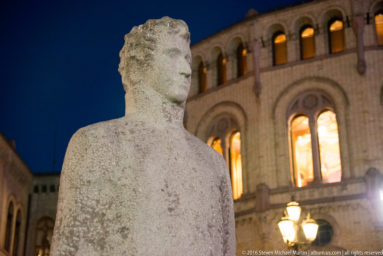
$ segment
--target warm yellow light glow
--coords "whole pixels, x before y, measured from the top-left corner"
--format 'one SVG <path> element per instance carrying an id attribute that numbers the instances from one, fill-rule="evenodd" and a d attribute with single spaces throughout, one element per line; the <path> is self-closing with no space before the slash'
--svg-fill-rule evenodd
<path id="1" fill-rule="evenodd" d="M 339 31 L 343 29 L 343 22 L 339 20 L 335 20 L 330 26 L 330 28 L 329 28 L 331 32 Z"/>
<path id="2" fill-rule="evenodd" d="M 337 125 L 336 116 L 332 111 L 325 111 L 319 116 L 317 121 L 318 139 L 319 145 L 321 166 L 322 182 L 326 183 L 341 182 L 341 165 L 339 143 L 338 129 Z"/>
<path id="3" fill-rule="evenodd" d="M 302 222 L 302 226 L 306 239 L 310 242 L 314 241 L 316 238 L 318 230 L 318 225 L 314 220 L 310 218 L 310 214 L 308 214 L 307 219 L 306 219 Z"/>
<path id="4" fill-rule="evenodd" d="M 247 50 L 245 49 L 243 49 L 241 54 L 243 55 L 241 56 L 246 56 L 247 54 Z"/>
<path id="5" fill-rule="evenodd" d="M 221 139 L 217 137 L 210 139 L 211 143 L 210 141 L 210 146 L 215 150 L 222 155 L 223 155 L 223 151 L 221 141 Z"/>
<path id="6" fill-rule="evenodd" d="M 296 233 L 296 227 L 293 221 L 287 217 L 283 217 L 278 223 L 278 226 L 282 235 L 284 242 L 288 244 L 295 241 Z"/>
<path id="7" fill-rule="evenodd" d="M 282 33 L 275 36 L 275 37 L 273 41 L 273 51 L 274 65 L 278 65 L 285 64 L 287 61 L 287 52 L 286 35 Z"/>
<path id="8" fill-rule="evenodd" d="M 294 221 L 298 221 L 300 217 L 301 211 L 301 207 L 300 207 L 298 202 L 294 201 L 288 203 L 286 209 L 287 213 L 287 217 Z"/>
<path id="9" fill-rule="evenodd" d="M 344 49 L 344 37 L 343 26 L 343 22 L 339 20 L 335 20 L 330 26 L 329 28 L 330 34 L 330 49 L 331 53 L 335 53 L 342 52 Z"/>
<path id="10" fill-rule="evenodd" d="M 377 36 L 378 42 L 379 45 L 383 45 L 383 13 L 377 13 L 379 14 L 375 15 L 375 23 Z"/>
<path id="11" fill-rule="evenodd" d="M 286 42 L 286 38 L 285 34 L 280 34 L 274 38 L 274 42 L 275 44 L 282 43 Z"/>
<path id="12" fill-rule="evenodd" d="M 302 187 L 313 181 L 314 177 L 313 172 L 313 161 L 312 154 L 311 135 L 309 127 L 309 121 L 308 117 L 304 116 L 299 116 L 294 118 L 291 125 L 291 136 L 293 156 L 294 174 L 295 182 L 297 187 Z"/>
<path id="13" fill-rule="evenodd" d="M 201 62 L 199 66 L 199 88 L 201 93 L 206 91 L 207 89 L 206 78 L 207 78 L 206 74 L 207 70 L 203 63 Z"/>
<path id="14" fill-rule="evenodd" d="M 313 37 L 314 35 L 314 29 L 312 27 L 308 27 L 302 31 L 301 36 L 302 38 Z"/>
<path id="15" fill-rule="evenodd" d="M 231 176 L 232 180 L 233 198 L 234 200 L 240 198 L 243 192 L 242 175 L 242 171 L 241 150 L 241 145 L 240 132 L 236 132 L 231 136 L 230 141 L 230 152 Z"/>
<path id="16" fill-rule="evenodd" d="M 224 57 L 222 60 L 222 64 L 226 64 L 226 59 Z"/>

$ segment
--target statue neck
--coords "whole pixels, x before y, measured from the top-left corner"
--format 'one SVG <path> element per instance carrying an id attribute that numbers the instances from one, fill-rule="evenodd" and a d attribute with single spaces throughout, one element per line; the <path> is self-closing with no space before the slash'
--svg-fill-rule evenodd
<path id="1" fill-rule="evenodd" d="M 183 127 L 184 109 L 186 103 L 177 103 L 171 102 L 165 97 L 150 87 L 146 86 L 142 86 L 139 88 L 129 88 L 125 95 L 125 101 L 126 107 L 125 116 L 133 117 L 149 125 L 152 125 L 158 127 Z"/>

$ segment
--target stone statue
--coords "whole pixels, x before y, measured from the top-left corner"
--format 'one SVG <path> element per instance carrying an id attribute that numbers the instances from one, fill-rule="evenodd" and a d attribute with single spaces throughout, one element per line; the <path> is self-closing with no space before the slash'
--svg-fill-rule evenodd
<path id="1" fill-rule="evenodd" d="M 206 256 L 235 255 L 235 242 L 233 204 L 229 174 L 223 158 L 211 148 L 184 129 L 183 124 L 184 108 L 190 85 L 191 74 L 190 61 L 191 57 L 188 27 L 183 21 L 165 17 L 158 20 L 149 20 L 145 24 L 134 28 L 125 37 L 125 43 L 120 53 L 121 60 L 119 69 L 126 94 L 126 115 L 118 119 L 99 123 L 82 128 L 74 134 L 69 143 L 62 169 L 57 216 L 50 256 L 173 256 Z"/>

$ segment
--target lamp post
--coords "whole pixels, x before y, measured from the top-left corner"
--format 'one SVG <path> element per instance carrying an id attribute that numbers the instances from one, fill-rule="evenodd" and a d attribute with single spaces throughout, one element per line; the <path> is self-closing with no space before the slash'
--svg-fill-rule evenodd
<path id="1" fill-rule="evenodd" d="M 288 203 L 284 212 L 285 216 L 284 215 L 278 223 L 278 225 L 284 241 L 288 246 L 288 247 L 293 249 L 298 250 L 300 245 L 310 245 L 316 238 L 318 230 L 318 225 L 310 216 L 310 212 L 305 219 L 301 218 L 301 214 L 302 210 L 298 202 L 292 201 Z"/>

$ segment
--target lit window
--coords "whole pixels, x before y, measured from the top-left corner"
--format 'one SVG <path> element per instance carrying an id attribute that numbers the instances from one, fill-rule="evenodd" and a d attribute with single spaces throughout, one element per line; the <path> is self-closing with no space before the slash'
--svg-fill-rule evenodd
<path id="1" fill-rule="evenodd" d="M 9 252 L 11 247 L 11 241 L 13 221 L 14 211 L 14 207 L 12 202 L 10 202 L 8 209 L 7 219 L 6 226 L 5 241 L 4 246 L 5 250 Z"/>
<path id="2" fill-rule="evenodd" d="M 375 16 L 375 21 L 376 31 L 378 43 L 378 45 L 383 45 L 383 11 L 379 11 Z"/>
<path id="3" fill-rule="evenodd" d="M 293 119 L 291 126 L 292 145 L 293 149 L 294 167 L 295 171 L 294 173 L 296 185 L 298 187 L 302 187 L 307 185 L 314 180 L 314 178 L 312 152 L 311 135 L 309 125 L 309 121 L 308 117 L 304 116 L 298 116 Z"/>
<path id="4" fill-rule="evenodd" d="M 340 182 L 342 174 L 338 127 L 335 113 L 328 109 L 333 107 L 329 100 L 318 92 L 311 92 L 299 96 L 290 107 L 289 112 L 295 116 L 290 123 L 290 136 L 293 174 L 294 182 L 297 187 L 303 187 L 315 182 L 328 183 Z M 296 116 L 297 111 L 300 114 Z"/>
<path id="5" fill-rule="evenodd" d="M 13 244 L 14 244 L 13 249 L 13 256 L 15 256 L 20 255 L 18 251 L 19 250 L 21 230 L 21 213 L 19 209 L 17 212 L 16 218 L 15 231 L 15 232 Z"/>
<path id="6" fill-rule="evenodd" d="M 313 58 L 315 55 L 315 46 L 314 29 L 311 27 L 303 27 L 300 34 L 301 50 L 301 58 L 304 59 Z"/>
<path id="7" fill-rule="evenodd" d="M 199 85 L 199 89 L 200 93 L 205 92 L 207 88 L 206 80 L 206 76 L 207 70 L 202 61 L 201 62 L 199 66 L 198 73 Z"/>
<path id="8" fill-rule="evenodd" d="M 240 132 L 236 132 L 231 135 L 230 142 L 230 165 L 231 177 L 233 193 L 233 199 L 235 200 L 239 198 L 240 198 L 243 192 L 242 177 L 242 169 L 241 148 L 241 143 Z"/>
<path id="9" fill-rule="evenodd" d="M 243 192 L 242 162 L 241 143 L 241 135 L 239 131 L 238 127 L 231 117 L 220 117 L 217 121 L 212 123 L 215 124 L 209 129 L 212 134 L 219 134 L 219 136 L 213 136 L 208 139 L 207 144 L 214 149 L 220 154 L 224 157 L 229 168 L 230 178 L 231 178 L 233 198 L 234 200 L 238 199 L 242 196 Z"/>
<path id="10" fill-rule="evenodd" d="M 40 256 L 49 256 L 50 251 L 50 247 L 52 240 L 53 231 L 54 223 L 53 219 L 49 217 L 43 217 L 37 222 L 35 240 L 36 238 L 35 247 L 35 255 Z"/>
<path id="11" fill-rule="evenodd" d="M 247 51 L 244 47 L 242 43 L 238 46 L 237 51 L 237 77 L 240 77 L 246 75 L 247 71 Z"/>
<path id="12" fill-rule="evenodd" d="M 217 137 L 216 137 L 212 139 L 211 140 L 210 146 L 215 150 L 222 155 L 223 153 L 223 151 L 221 143 L 221 139 Z"/>
<path id="13" fill-rule="evenodd" d="M 274 65 L 278 65 L 285 64 L 287 61 L 287 51 L 286 36 L 285 34 L 281 32 L 278 32 L 274 34 L 272 42 L 273 48 L 273 63 Z"/>
<path id="14" fill-rule="evenodd" d="M 320 153 L 321 167 L 322 181 L 325 183 L 341 182 L 341 169 L 340 152 L 339 145 L 338 128 L 336 119 L 335 114 L 331 111 L 326 111 L 319 115 L 317 122 L 317 126 L 319 146 Z"/>
<path id="15" fill-rule="evenodd" d="M 330 43 L 329 41 L 330 49 L 330 53 L 335 53 L 342 52 L 344 49 L 344 28 L 343 23 L 341 20 L 337 19 L 329 23 L 329 37 Z"/>
<path id="16" fill-rule="evenodd" d="M 225 83 L 226 81 L 226 59 L 223 57 L 222 53 L 220 53 L 217 59 L 217 64 L 216 62 L 217 68 L 217 85 L 220 85 Z"/>

